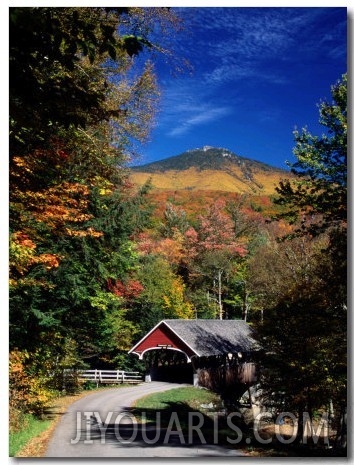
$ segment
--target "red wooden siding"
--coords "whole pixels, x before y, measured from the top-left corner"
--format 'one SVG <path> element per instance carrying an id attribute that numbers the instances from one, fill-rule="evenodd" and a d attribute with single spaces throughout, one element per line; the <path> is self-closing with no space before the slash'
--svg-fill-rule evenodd
<path id="1" fill-rule="evenodd" d="M 134 349 L 134 352 L 140 354 L 148 349 L 156 348 L 161 345 L 169 345 L 171 349 L 178 349 L 186 353 L 188 357 L 195 355 L 195 352 L 187 345 L 172 331 L 164 324 L 158 326 L 158 327 Z"/>

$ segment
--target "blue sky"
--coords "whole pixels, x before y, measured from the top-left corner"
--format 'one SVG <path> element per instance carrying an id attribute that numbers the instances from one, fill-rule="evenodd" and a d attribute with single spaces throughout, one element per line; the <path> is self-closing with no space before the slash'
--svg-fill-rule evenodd
<path id="1" fill-rule="evenodd" d="M 176 56 L 189 60 L 193 70 L 176 76 L 171 73 L 171 68 L 160 60 L 156 68 L 162 95 L 155 126 L 148 143 L 139 148 L 141 154 L 140 165 L 181 153 L 186 150 L 207 145 L 227 148 L 239 155 L 285 168 L 285 160 L 294 161 L 292 150 L 294 146 L 293 130 L 307 126 L 312 133 L 321 135 L 323 127 L 318 124 L 318 103 L 324 99 L 331 100 L 330 88 L 347 70 L 347 8 L 326 7 L 305 8 L 233 7 L 225 8 L 193 7 L 176 9 L 185 23 L 185 31 L 174 38 L 173 45 Z"/>

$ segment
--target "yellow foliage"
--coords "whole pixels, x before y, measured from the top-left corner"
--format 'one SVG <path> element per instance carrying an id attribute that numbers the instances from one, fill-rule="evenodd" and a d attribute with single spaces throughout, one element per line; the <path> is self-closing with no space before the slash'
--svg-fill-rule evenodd
<path id="1" fill-rule="evenodd" d="M 23 274 L 33 262 L 33 258 L 35 254 L 35 244 L 30 240 L 26 237 L 21 242 L 20 233 L 15 233 L 10 236 L 9 254 L 10 262 L 10 266 L 16 269 L 18 273 Z"/>
<path id="2" fill-rule="evenodd" d="M 93 237 L 99 237 L 103 236 L 103 232 L 97 231 L 92 228 L 89 228 L 85 230 L 74 230 L 70 228 L 66 228 L 66 232 L 69 236 L 82 237 L 88 237 L 86 236 Z"/>
<path id="3" fill-rule="evenodd" d="M 168 263 L 173 264 L 178 264 L 183 256 L 184 251 L 183 250 L 182 242 L 183 238 L 177 239 L 165 238 L 158 242 L 155 247 L 154 252 L 162 256 L 166 259 Z"/>
<path id="4" fill-rule="evenodd" d="M 10 268 L 15 269 L 22 276 L 32 265 L 41 264 L 47 269 L 57 268 L 59 265 L 61 257 L 59 255 L 46 253 L 36 255 L 36 245 L 27 235 L 21 232 L 15 232 L 10 236 L 9 257 Z"/>
<path id="5" fill-rule="evenodd" d="M 194 316 L 194 311 L 193 307 L 190 303 L 186 301 L 184 296 L 185 286 L 182 281 L 181 277 L 176 277 L 169 291 L 169 294 L 163 296 L 164 303 L 164 307 L 168 317 L 172 317 L 182 319 L 192 319 Z"/>
<path id="6" fill-rule="evenodd" d="M 150 179 L 153 187 L 157 189 L 166 190 L 199 190 L 220 191 L 255 194 L 262 195 L 270 195 L 275 193 L 275 188 L 279 183 L 280 179 L 284 177 L 284 173 L 276 171 L 262 172 L 254 172 L 252 181 L 246 180 L 240 168 L 234 167 L 230 172 L 215 170 L 199 170 L 196 168 L 191 168 L 184 170 L 169 170 L 162 173 L 154 173 L 133 171 L 130 176 L 133 183 L 139 186 L 143 185 Z"/>
<path id="7" fill-rule="evenodd" d="M 44 408 L 48 407 L 54 395 L 50 390 L 45 387 L 42 377 L 38 375 L 31 376 L 29 367 L 31 366 L 30 354 L 26 351 L 21 351 L 15 350 L 10 353 L 9 368 L 9 400 L 10 410 L 18 411 L 19 410 L 26 412 L 38 414 L 42 412 Z"/>

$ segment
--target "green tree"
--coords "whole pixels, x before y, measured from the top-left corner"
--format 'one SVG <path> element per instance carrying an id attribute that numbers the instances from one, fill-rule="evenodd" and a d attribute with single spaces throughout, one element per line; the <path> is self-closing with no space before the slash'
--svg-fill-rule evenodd
<path id="1" fill-rule="evenodd" d="M 189 227 L 189 224 L 186 213 L 183 209 L 168 202 L 165 209 L 164 214 L 163 221 L 161 225 L 161 232 L 163 236 L 169 238 L 173 238 L 176 232 L 177 231 L 183 234 L 186 232 Z"/>
<path id="2" fill-rule="evenodd" d="M 141 266 L 137 273 L 137 277 L 143 286 L 143 290 L 128 313 L 128 318 L 132 321 L 139 324 L 140 333 L 140 337 L 148 331 L 162 319 L 171 318 L 194 318 L 194 310 L 187 297 L 186 288 L 180 277 L 174 272 L 173 268 L 170 264 L 163 256 L 156 254 L 149 254 L 142 257 Z"/>
<path id="3" fill-rule="evenodd" d="M 111 118 L 118 119 L 123 124 L 135 116 L 121 101 L 114 107 L 105 104 L 112 85 L 112 79 L 121 84 L 122 73 L 131 62 L 131 57 L 140 53 L 144 48 L 153 46 L 148 37 L 155 30 L 159 28 L 159 40 L 163 38 L 163 29 L 176 23 L 176 18 L 170 10 L 159 8 L 153 9 L 148 13 L 143 8 L 94 8 L 16 7 L 10 9 L 10 143 L 12 154 L 40 146 L 45 146 L 49 138 L 57 132 L 58 127 L 67 128 L 71 126 L 85 128 Z M 126 94 L 139 93 L 139 88 L 125 87 Z"/>
<path id="4" fill-rule="evenodd" d="M 347 221 L 347 76 L 343 75 L 342 80 L 332 87 L 332 103 L 322 102 L 319 109 L 320 117 L 319 121 L 326 129 L 326 133 L 320 137 L 312 134 L 305 128 L 301 132 L 295 131 L 295 146 L 294 151 L 297 161 L 290 165 L 292 173 L 298 178 L 292 181 L 288 180 L 281 183 L 277 190 L 279 196 L 275 203 L 285 206 L 286 211 L 282 216 L 293 222 L 297 221 L 300 213 L 300 231 L 308 232 L 315 234 L 334 229 L 345 230 Z"/>
<path id="5" fill-rule="evenodd" d="M 133 150 L 133 140 L 145 140 L 152 123 L 158 92 L 152 64 L 147 60 L 136 61 L 132 57 L 155 46 L 155 39 L 163 42 L 163 30 L 174 27 L 175 17 L 169 9 L 116 8 L 10 8 L 10 229 L 10 340 L 11 348 L 17 347 L 35 354 L 46 339 L 49 352 L 55 354 L 62 343 L 64 353 L 65 337 L 76 348 L 78 357 L 91 363 L 114 356 L 114 351 L 126 349 L 135 333 L 137 326 L 126 321 L 126 299 L 116 295 L 111 288 L 112 281 L 129 288 L 139 262 L 130 238 L 145 226 L 148 214 L 144 198 L 145 191 L 134 193 L 127 179 L 126 162 Z M 51 341 L 50 334 L 58 334 L 58 342 Z M 154 36 L 154 44 L 148 39 Z"/>
<path id="6" fill-rule="evenodd" d="M 347 123 L 346 88 L 347 79 L 344 75 L 342 80 L 332 87 L 333 102 L 320 104 L 320 122 L 327 128 L 327 133 L 319 137 L 311 135 L 307 130 L 295 134 L 296 145 L 294 151 L 297 161 L 291 169 L 298 178 L 294 181 L 285 181 L 280 184 L 278 202 L 286 208 L 281 218 L 288 218 L 292 226 L 283 240 L 293 239 L 290 249 L 286 242 L 279 243 L 279 252 L 288 259 L 288 272 L 292 285 L 285 289 L 278 286 L 279 294 L 270 299 L 273 303 L 264 314 L 264 321 L 258 328 L 261 341 L 266 351 L 264 386 L 266 393 L 276 393 L 274 401 L 281 408 L 298 411 L 300 420 L 304 411 L 312 415 L 315 409 L 326 408 L 331 400 L 335 403 L 336 421 L 346 408 L 347 308 L 346 301 L 346 242 L 347 220 L 346 192 Z M 299 439 L 303 432 L 299 427 Z"/>

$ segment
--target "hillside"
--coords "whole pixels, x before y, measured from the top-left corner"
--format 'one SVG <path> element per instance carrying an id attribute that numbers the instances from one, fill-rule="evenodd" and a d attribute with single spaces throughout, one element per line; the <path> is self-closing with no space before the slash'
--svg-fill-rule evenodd
<path id="1" fill-rule="evenodd" d="M 273 193 L 281 178 L 288 177 L 289 173 L 285 171 L 260 162 L 239 156 L 226 149 L 206 146 L 200 149 L 193 149 L 176 156 L 141 166 L 132 168 L 131 178 L 132 182 L 140 186 L 150 179 L 154 188 L 161 190 L 198 190 L 221 191 L 253 194 L 258 195 L 269 195 Z"/>

